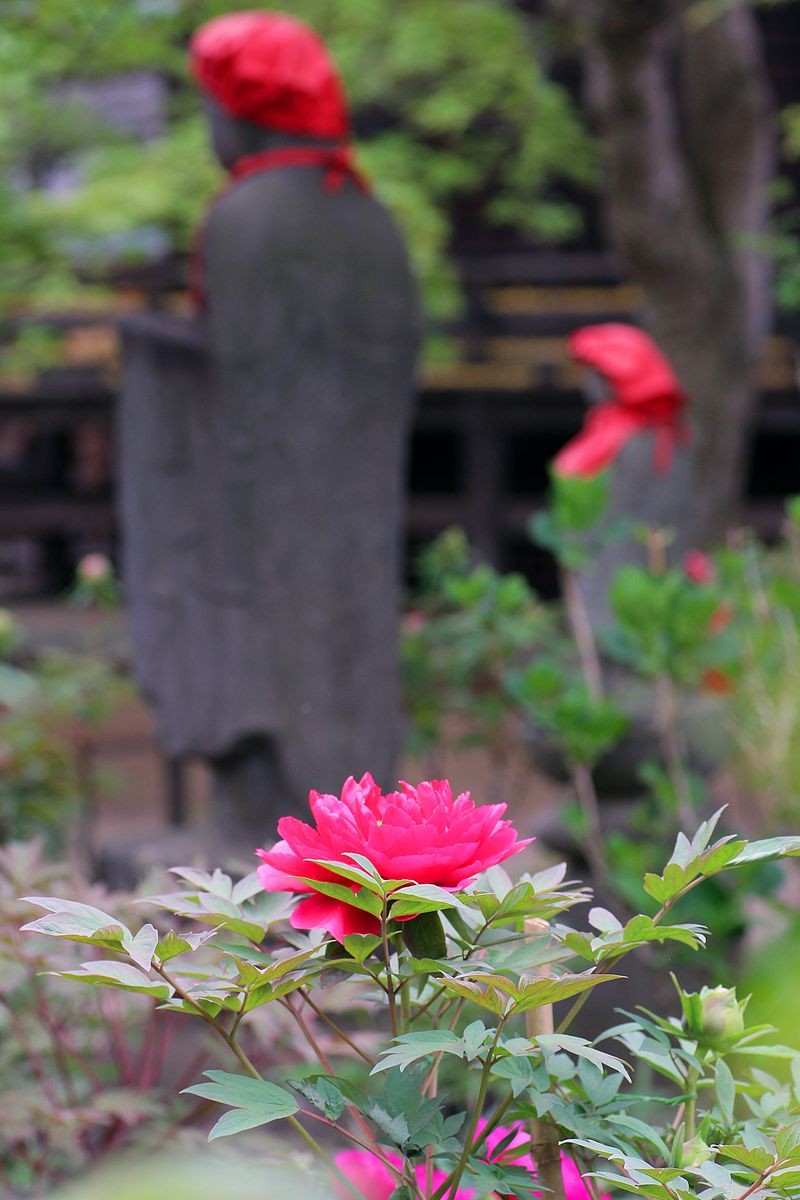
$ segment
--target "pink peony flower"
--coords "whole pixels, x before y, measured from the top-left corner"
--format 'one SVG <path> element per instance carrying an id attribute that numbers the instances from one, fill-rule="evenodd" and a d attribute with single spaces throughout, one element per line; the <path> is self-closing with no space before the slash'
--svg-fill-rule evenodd
<path id="1" fill-rule="evenodd" d="M 396 1185 L 392 1173 L 375 1155 L 363 1150 L 348 1150 L 337 1154 L 335 1164 L 363 1194 L 365 1200 L 387 1200 Z M 529 1169 L 531 1176 L 531 1196 L 541 1198 L 541 1193 L 535 1190 L 536 1169 L 528 1150 L 530 1142 L 521 1122 L 516 1122 L 509 1126 L 499 1126 L 487 1136 L 482 1157 L 486 1161 L 496 1161 Z M 575 1162 L 568 1154 L 561 1152 L 561 1164 L 565 1188 L 566 1200 L 591 1200 L 591 1195 Z M 426 1167 L 421 1163 L 415 1169 L 418 1187 L 425 1193 Z M 431 1195 L 436 1192 L 446 1178 L 445 1172 L 434 1169 Z M 473 1189 L 459 1188 L 456 1193 L 456 1200 L 473 1200 Z M 352 1200 L 341 1183 L 336 1183 L 337 1200 Z M 400 1167 L 402 1160 L 392 1152 L 387 1151 L 384 1156 L 395 1166 Z M 502 1152 L 495 1153 L 497 1146 L 513 1133 L 514 1136 Z M 479 1134 L 486 1123 L 482 1119 L 478 1127 Z M 601 1200 L 610 1200 L 606 1193 L 600 1193 Z M 514 1154 L 514 1150 L 526 1152 Z"/>
<path id="2" fill-rule="evenodd" d="M 340 942 L 348 934 L 377 932 L 380 924 L 375 917 L 342 901 L 314 891 L 313 880 L 343 883 L 342 879 L 314 862 L 320 859 L 353 865 L 344 855 L 355 852 L 368 858 L 384 879 L 403 879 L 456 891 L 474 881 L 479 873 L 520 851 L 531 839 L 519 841 L 510 821 L 502 819 L 506 804 L 475 807 L 467 792 L 454 799 L 448 781 L 421 782 L 416 788 L 401 782 L 399 791 L 384 795 L 367 772 L 358 783 L 352 776 L 345 782 L 340 798 L 311 791 L 309 801 L 316 828 L 288 815 L 279 821 L 278 831 L 282 839 L 270 850 L 255 851 L 263 861 L 257 872 L 265 891 L 292 891 L 310 894 L 295 910 L 290 921 L 298 929 L 324 928 Z"/>
<path id="3" fill-rule="evenodd" d="M 335 1164 L 364 1196 L 364 1200 L 387 1200 L 396 1187 L 396 1178 L 385 1164 L 376 1156 L 365 1150 L 354 1149 L 343 1151 L 336 1155 Z M 426 1182 L 426 1167 L 424 1163 L 416 1165 L 415 1172 L 418 1186 L 424 1195 Z M 435 1167 L 432 1173 L 432 1196 L 446 1179 L 446 1173 Z M 344 1186 L 340 1180 L 335 1180 L 336 1200 L 353 1200 L 352 1194 Z M 472 1200 L 475 1192 L 471 1189 L 458 1188 L 454 1200 Z M 401 1157 L 390 1151 L 385 1151 L 385 1158 L 399 1169 L 403 1166 Z"/>
<path id="4" fill-rule="evenodd" d="M 710 558 L 702 551 L 694 549 L 687 552 L 684 558 L 684 572 L 687 578 L 692 582 L 699 585 L 704 585 L 713 582 L 715 575 L 714 567 Z"/>

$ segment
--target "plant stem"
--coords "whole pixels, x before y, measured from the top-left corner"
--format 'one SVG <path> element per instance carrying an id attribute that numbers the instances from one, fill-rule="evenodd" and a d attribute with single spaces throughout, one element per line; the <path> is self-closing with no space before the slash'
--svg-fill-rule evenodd
<path id="1" fill-rule="evenodd" d="M 603 695 L 603 686 L 601 666 L 596 644 L 588 613 L 578 584 L 577 577 L 572 570 L 562 567 L 560 571 L 560 581 L 568 620 L 579 654 L 583 673 L 589 693 L 597 699 Z"/>
<path id="2" fill-rule="evenodd" d="M 478 1123 L 485 1101 L 488 1088 L 491 1066 L 494 1060 L 492 1047 L 487 1054 L 482 1069 L 478 1093 L 473 1114 L 462 1152 L 454 1170 L 442 1184 L 433 1195 L 432 1200 L 441 1200 L 449 1188 L 450 1200 L 454 1200 L 457 1192 L 458 1186 L 472 1151 Z"/>
<path id="3" fill-rule="evenodd" d="M 321 1009 L 317 1005 L 305 989 L 299 988 L 298 993 L 320 1019 L 324 1021 L 340 1040 L 346 1044 L 371 1067 L 375 1067 L 375 1059 L 362 1049 Z"/>
<path id="4" fill-rule="evenodd" d="M 661 675 L 656 678 L 656 698 L 659 733 L 667 766 L 676 796 L 679 819 L 684 826 L 690 827 L 694 820 L 689 782 L 686 771 L 685 755 L 679 728 L 676 695 L 672 680 L 666 675 Z"/>
<path id="5" fill-rule="evenodd" d="M 604 851 L 604 844 L 598 799 L 591 771 L 585 763 L 574 763 L 572 769 L 573 784 L 586 821 L 587 831 L 584 848 L 596 881 L 601 884 L 608 878 L 608 869 Z"/>
<path id="6" fill-rule="evenodd" d="M 326 1151 L 301 1124 L 296 1117 L 290 1115 L 285 1119 L 308 1146 L 318 1159 L 325 1164 L 329 1171 L 340 1179 L 350 1193 L 358 1200 L 364 1200 L 364 1194 L 353 1184 L 345 1173 L 339 1169 Z"/>
<path id="7" fill-rule="evenodd" d="M 232 1033 L 228 1031 L 216 1020 L 204 1011 L 200 1005 L 178 984 L 176 980 L 168 975 L 160 964 L 154 959 L 151 968 L 158 974 L 173 988 L 176 995 L 191 1007 L 210 1028 L 223 1040 L 245 1069 L 252 1077 L 260 1080 L 262 1076 L 241 1048 Z"/>
<path id="8" fill-rule="evenodd" d="M 538 1176 L 548 1193 L 550 1200 L 566 1200 L 562 1169 L 558 1127 L 547 1116 L 543 1118 L 533 1118 L 530 1123 L 532 1154 L 537 1167 Z M 554 1027 L 553 1004 L 548 1004 L 528 1010 L 525 1014 L 526 1035 L 533 1042 L 541 1035 L 552 1034 Z M 525 934 L 530 938 L 534 938 L 547 931 L 547 924 L 539 919 L 528 919 L 524 923 Z M 546 976 L 546 968 L 539 968 L 538 977 Z"/>
<path id="9" fill-rule="evenodd" d="M 687 1072 L 686 1085 L 687 1098 L 685 1107 L 684 1122 L 684 1148 L 696 1135 L 696 1112 L 697 1090 L 699 1075 L 697 1068 L 690 1066 Z"/>
<path id="10" fill-rule="evenodd" d="M 386 971 L 386 991 L 388 1003 L 390 1025 L 392 1037 L 396 1038 L 398 1034 L 398 1020 L 394 986 L 391 971 L 391 952 L 388 938 L 386 902 L 381 917 L 381 938 Z"/>

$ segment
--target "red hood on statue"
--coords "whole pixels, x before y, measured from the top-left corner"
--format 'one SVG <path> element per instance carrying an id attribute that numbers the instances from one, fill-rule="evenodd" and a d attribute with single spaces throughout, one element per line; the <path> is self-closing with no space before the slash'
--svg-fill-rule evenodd
<path id="1" fill-rule="evenodd" d="M 350 121 L 343 87 L 336 69 L 321 39 L 304 23 L 281 12 L 244 11 L 221 16 L 207 22 L 194 34 L 190 49 L 192 73 L 202 88 L 211 95 L 228 115 L 267 128 L 287 133 L 334 140 L 346 139 L 350 133 Z"/>
<path id="2" fill-rule="evenodd" d="M 572 358 L 600 374 L 610 386 L 611 398 L 593 407 L 588 413 L 582 431 L 556 455 L 554 466 L 562 475 L 591 476 L 610 466 L 628 441 L 637 434 L 652 429 L 655 435 L 654 469 L 661 474 L 670 469 L 675 443 L 688 441 L 688 431 L 682 415 L 688 399 L 667 360 L 649 336 L 634 326 L 611 323 L 581 328 L 570 335 L 566 343 Z"/>

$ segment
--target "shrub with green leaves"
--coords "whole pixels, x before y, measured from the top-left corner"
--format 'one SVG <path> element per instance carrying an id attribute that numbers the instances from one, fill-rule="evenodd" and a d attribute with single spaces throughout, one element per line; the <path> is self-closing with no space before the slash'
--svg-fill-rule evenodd
<path id="1" fill-rule="evenodd" d="M 42 834 L 52 848 L 61 845 L 85 797 L 74 741 L 70 739 L 69 730 L 76 722 L 91 723 L 104 719 L 131 689 L 122 672 L 113 664 L 98 656 L 52 648 L 30 651 L 25 650 L 23 633 L 8 611 L 0 609 L 0 843 Z"/>
<path id="2" fill-rule="evenodd" d="M 591 901 L 587 889 L 566 880 L 563 866 L 513 880 L 496 864 L 467 886 L 449 890 L 410 878 L 386 878 L 357 846 L 382 845 L 381 822 L 394 819 L 390 796 L 370 817 L 372 834 L 343 833 L 341 823 L 325 837 L 348 837 L 354 849 L 323 860 L 306 839 L 305 879 L 248 876 L 236 883 L 224 873 L 179 869 L 182 890 L 153 898 L 158 911 L 173 913 L 181 925 L 169 934 L 148 923 L 136 928 L 101 908 L 42 895 L 27 899 L 45 913 L 24 926 L 29 935 L 85 946 L 86 962 L 58 973 L 82 986 L 137 994 L 167 1011 L 195 1019 L 213 1034 L 230 1062 L 184 1090 L 222 1109 L 208 1136 L 214 1140 L 286 1121 L 289 1143 L 307 1147 L 329 1173 L 328 1195 L 437 1200 L 465 1193 L 525 1197 L 547 1185 L 557 1200 L 565 1195 L 558 1145 L 573 1158 L 593 1196 L 599 1186 L 665 1200 L 788 1200 L 800 1190 L 800 1080 L 797 1050 L 773 1042 L 769 1027 L 747 1025 L 745 1007 L 729 989 L 677 990 L 671 1012 L 630 1011 L 593 1041 L 580 1034 L 579 1014 L 590 992 L 624 976 L 626 958 L 655 943 L 681 945 L 701 952 L 708 932 L 695 921 L 675 922 L 674 909 L 708 881 L 757 862 L 800 856 L 800 836 L 753 841 L 717 833 L 719 813 L 690 836 L 680 833 L 667 866 L 644 877 L 645 909 L 623 920 L 597 906 L 579 919 L 574 911 Z M 274 1071 L 266 1078 L 248 1052 L 250 1023 L 268 1005 L 290 1016 L 319 1059 L 316 1072 Z M 376 931 L 328 936 L 323 918 L 307 932 L 286 923 L 294 903 L 288 892 L 262 890 L 292 886 L 349 911 L 348 921 Z M 444 1059 L 459 1066 L 459 1094 L 443 1096 L 437 1082 Z M 371 1180 L 389 1180 L 383 1192 L 347 1177 L 355 1161 L 368 1163 Z M 366 1003 L 374 1014 L 367 1032 L 341 1004 L 342 987 L 355 1013 Z M 771 1063 L 792 1065 L 790 1084 L 769 1073 Z M 266 858 L 288 864 L 286 842 Z M 300 832 L 284 828 L 293 847 Z"/>
<path id="3" fill-rule="evenodd" d="M 484 564 L 475 564 L 465 534 L 456 527 L 445 532 L 421 553 L 417 565 L 419 585 L 411 600 L 413 607 L 403 621 L 401 646 L 404 695 L 410 728 L 409 749 L 416 754 L 440 748 L 447 742 L 452 722 L 456 724 L 455 741 L 461 745 L 484 745 L 499 751 L 508 735 L 507 724 L 511 709 L 504 683 L 504 674 L 511 665 L 526 661 L 532 651 L 552 636 L 553 622 L 521 574 L 502 574 Z"/>

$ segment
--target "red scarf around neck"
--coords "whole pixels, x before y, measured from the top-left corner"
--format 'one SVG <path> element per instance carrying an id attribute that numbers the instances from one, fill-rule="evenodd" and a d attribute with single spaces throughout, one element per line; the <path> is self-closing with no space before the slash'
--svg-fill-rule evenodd
<path id="1" fill-rule="evenodd" d="M 349 178 L 361 192 L 369 191 L 368 182 L 355 165 L 352 151 L 349 146 L 341 145 L 333 147 L 309 146 L 287 146 L 255 153 L 239 159 L 230 170 L 227 181 L 213 199 L 205 219 L 196 236 L 189 256 L 188 269 L 189 292 L 198 311 L 204 310 L 206 301 L 204 281 L 203 256 L 204 231 L 210 214 L 217 203 L 229 190 L 253 175 L 271 170 L 295 167 L 322 166 L 325 191 L 338 192 Z"/>

